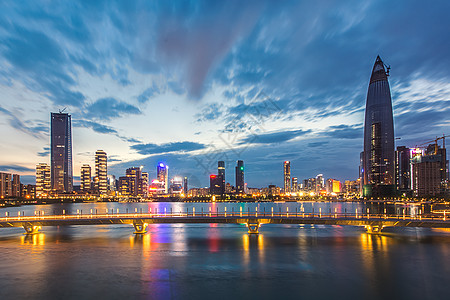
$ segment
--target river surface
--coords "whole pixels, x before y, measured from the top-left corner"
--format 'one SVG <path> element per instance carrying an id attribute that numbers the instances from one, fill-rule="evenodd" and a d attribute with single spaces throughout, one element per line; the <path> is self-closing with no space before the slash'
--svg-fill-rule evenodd
<path id="1" fill-rule="evenodd" d="M 450 232 L 438 229 L 410 228 L 387 228 L 382 235 L 369 235 L 362 227 L 313 225 L 284 225 L 266 224 L 261 227 L 259 235 L 248 235 L 246 226 L 235 224 L 152 224 L 145 235 L 134 235 L 132 225 L 72 226 L 44 227 L 41 234 L 26 236 L 22 228 L 0 228 L 0 299 L 388 299 L 450 299 Z M 381 212 L 415 214 L 425 207 L 411 206 L 385 206 L 381 204 L 366 206 L 361 203 L 306 203 L 299 203 L 97 203 L 65 204 L 26 206 L 0 209 L 2 218 L 8 212 L 9 216 L 62 213 L 71 214 L 97 212 L 151 212 L 190 212 L 195 208 L 195 212 L 234 211 L 275 211 L 335 212 L 339 213 L 361 211 Z"/>

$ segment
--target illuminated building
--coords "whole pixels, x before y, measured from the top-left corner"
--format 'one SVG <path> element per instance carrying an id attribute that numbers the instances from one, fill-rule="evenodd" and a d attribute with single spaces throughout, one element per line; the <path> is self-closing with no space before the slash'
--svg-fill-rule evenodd
<path id="1" fill-rule="evenodd" d="M 149 176 L 148 172 L 142 172 L 141 184 L 140 189 L 140 193 L 144 198 L 148 197 L 149 178 Z"/>
<path id="2" fill-rule="evenodd" d="M 96 184 L 96 189 L 99 195 L 105 195 L 107 192 L 107 157 L 106 153 L 102 150 L 97 150 L 95 156 L 95 168 L 97 181 Z"/>
<path id="3" fill-rule="evenodd" d="M 290 163 L 289 161 L 285 161 L 284 164 L 284 193 L 290 193 L 291 191 L 291 182 L 290 167 Z"/>
<path id="4" fill-rule="evenodd" d="M 113 175 L 109 174 L 108 176 L 107 174 L 107 190 L 111 192 L 115 192 L 117 189 L 117 184 L 116 177 Z"/>
<path id="5" fill-rule="evenodd" d="M 343 191 L 346 195 L 348 197 L 352 196 L 356 196 L 359 194 L 360 188 L 360 181 L 359 179 L 355 181 L 346 180 L 344 184 L 344 191 Z"/>
<path id="6" fill-rule="evenodd" d="M 393 119 L 392 104 L 388 79 L 388 72 L 386 72 L 384 63 L 379 56 L 376 59 L 372 72 L 368 89 L 366 104 L 364 131 L 364 148 L 362 173 L 364 180 L 363 192 L 365 197 L 380 197 L 393 195 L 395 190 L 395 164 Z"/>
<path id="7" fill-rule="evenodd" d="M 86 192 L 91 190 L 91 168 L 88 164 L 84 164 L 81 168 L 80 185 L 80 190 Z"/>
<path id="8" fill-rule="evenodd" d="M 230 194 L 234 193 L 235 189 L 234 188 L 230 183 L 226 183 L 225 188 L 225 192 L 226 194 Z"/>
<path id="9" fill-rule="evenodd" d="M 410 155 L 411 149 L 404 146 L 398 146 L 396 153 L 396 185 L 397 189 L 401 192 L 407 192 L 411 190 L 411 178 L 410 174 L 411 170 L 411 162 L 410 164 L 411 157 Z"/>
<path id="10" fill-rule="evenodd" d="M 13 174 L 12 185 L 12 196 L 15 197 L 20 197 L 21 195 L 21 190 L 20 175 L 16 174 Z"/>
<path id="11" fill-rule="evenodd" d="M 243 185 L 245 184 L 244 179 L 244 163 L 242 160 L 238 160 L 237 162 L 237 166 L 235 168 L 235 173 L 236 189 L 236 193 L 244 193 L 245 186 Z"/>
<path id="12" fill-rule="evenodd" d="M 182 181 L 181 177 L 175 176 L 177 177 L 172 178 L 171 181 L 170 190 L 170 194 L 174 196 L 179 196 L 183 192 L 183 188 Z"/>
<path id="13" fill-rule="evenodd" d="M 49 165 L 45 163 L 39 163 L 36 167 L 36 197 L 40 197 L 44 195 L 48 195 L 50 193 L 51 189 L 51 170 Z"/>
<path id="14" fill-rule="evenodd" d="M 166 194 L 165 189 L 165 183 L 160 181 L 156 179 L 154 181 L 153 179 L 149 187 L 149 192 L 150 196 L 161 195 Z"/>
<path id="15" fill-rule="evenodd" d="M 72 152 L 71 116 L 66 113 L 51 113 L 51 186 L 54 191 L 58 193 L 68 193 L 72 192 L 73 188 Z"/>
<path id="16" fill-rule="evenodd" d="M 168 192 L 169 185 L 168 182 L 168 172 L 169 166 L 164 164 L 165 163 L 160 162 L 157 166 L 157 180 L 162 183 L 164 184 L 164 193 L 167 194 Z"/>
<path id="17" fill-rule="evenodd" d="M 268 187 L 269 191 L 269 195 L 272 196 L 277 196 L 281 194 L 281 188 L 275 185 L 269 185 Z"/>
<path id="18" fill-rule="evenodd" d="M 414 193 L 414 196 L 421 197 L 438 196 L 442 196 L 446 194 L 448 185 L 447 169 L 448 163 L 446 159 L 446 149 L 437 146 L 437 144 L 430 144 L 426 151 L 421 153 L 415 149 L 411 150 L 412 176 L 412 189 Z"/>
<path id="19" fill-rule="evenodd" d="M 299 190 L 298 182 L 298 178 L 296 177 L 292 177 L 292 187 L 291 191 L 295 193 L 297 193 Z"/>
<path id="20" fill-rule="evenodd" d="M 333 179 L 330 178 L 326 180 L 326 192 L 329 194 L 333 192 Z"/>
<path id="21" fill-rule="evenodd" d="M 222 195 L 223 193 L 222 189 L 222 185 L 223 179 L 222 181 L 222 176 L 218 175 L 210 175 L 210 194 L 213 195 Z"/>
<path id="22" fill-rule="evenodd" d="M 218 176 L 221 177 L 222 181 L 221 186 L 220 184 L 221 195 L 225 193 L 225 162 L 223 161 L 218 161 Z"/>
<path id="23" fill-rule="evenodd" d="M 188 193 L 188 178 L 186 177 L 184 177 L 183 183 L 183 187 L 184 195 L 187 195 Z"/>
<path id="24" fill-rule="evenodd" d="M 130 190 L 130 185 L 131 178 L 126 176 L 120 176 L 118 182 L 118 191 L 120 195 L 124 196 L 128 196 L 131 194 Z"/>
<path id="25" fill-rule="evenodd" d="M 318 174 L 315 179 L 315 190 L 318 194 L 325 186 L 325 182 L 324 181 L 323 174 Z"/>
<path id="26" fill-rule="evenodd" d="M 340 193 L 341 193 L 342 187 L 341 182 L 337 180 L 333 180 L 332 191 L 332 192 L 337 194 Z"/>
<path id="27" fill-rule="evenodd" d="M 22 198 L 26 198 L 28 199 L 37 197 L 36 196 L 36 186 L 34 185 L 28 184 L 26 185 L 22 185 L 21 192 L 21 193 Z M 50 181 L 50 176 L 49 178 L 49 183 Z M 50 187 L 50 184 L 49 185 Z"/>
<path id="28" fill-rule="evenodd" d="M 131 168 L 126 169 L 126 177 L 128 177 L 128 190 L 129 194 L 135 196 L 142 195 L 142 167 L 135 167 Z"/>
<path id="29" fill-rule="evenodd" d="M 11 175 L 10 173 L 6 173 L 0 172 L 0 197 L 4 198 L 13 196 L 12 195 L 12 180 Z"/>

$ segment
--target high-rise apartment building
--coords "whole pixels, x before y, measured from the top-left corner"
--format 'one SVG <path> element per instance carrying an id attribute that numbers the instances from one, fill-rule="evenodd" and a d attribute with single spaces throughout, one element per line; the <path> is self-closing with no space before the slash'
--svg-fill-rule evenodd
<path id="1" fill-rule="evenodd" d="M 168 193 L 169 185 L 169 178 L 168 174 L 169 166 L 164 164 L 165 163 L 160 162 L 157 166 L 157 180 L 162 183 L 164 184 L 164 191 L 166 195 Z"/>
<path id="2" fill-rule="evenodd" d="M 379 55 L 376 59 L 372 72 L 368 89 L 366 104 L 364 131 L 364 149 L 362 174 L 364 181 L 363 192 L 365 197 L 375 197 L 390 196 L 394 194 L 395 188 L 395 168 L 394 135 L 392 104 L 388 78 L 389 67 L 387 72 L 384 64 Z"/>
<path id="3" fill-rule="evenodd" d="M 185 196 L 187 196 L 188 192 L 188 177 L 184 177 L 183 182 L 183 191 Z"/>
<path id="4" fill-rule="evenodd" d="M 52 188 L 51 187 L 51 169 L 49 165 L 45 163 L 39 163 L 36 167 L 36 197 L 41 197 L 45 196 L 49 194 Z"/>
<path id="5" fill-rule="evenodd" d="M 91 168 L 88 164 L 84 164 L 81 168 L 80 183 L 80 187 L 81 191 L 88 192 L 92 191 L 91 190 Z"/>
<path id="6" fill-rule="evenodd" d="M 446 149 L 437 146 L 437 144 L 430 144 L 425 152 L 416 153 L 419 151 L 412 151 L 411 159 L 412 167 L 412 189 L 415 197 L 420 197 L 443 196 L 447 193 L 448 183 L 447 171 L 448 163 L 446 156 Z"/>
<path id="7" fill-rule="evenodd" d="M 237 162 L 237 166 L 235 168 L 236 193 L 240 194 L 243 193 L 244 193 L 245 186 L 244 175 L 244 163 L 242 160 L 238 160 Z"/>
<path id="8" fill-rule="evenodd" d="M 71 116 L 66 113 L 51 113 L 51 185 L 53 190 L 57 193 L 69 193 L 73 191 L 73 181 L 72 158 L 72 144 L 71 121 Z"/>
<path id="9" fill-rule="evenodd" d="M 220 185 L 220 193 L 222 196 L 225 192 L 225 162 L 223 161 L 218 161 L 218 177 L 221 178 L 222 181 Z"/>
<path id="10" fill-rule="evenodd" d="M 213 195 L 221 195 L 223 194 L 222 187 L 222 177 L 219 175 L 210 175 L 210 194 Z"/>
<path id="11" fill-rule="evenodd" d="M 15 197 L 21 197 L 21 190 L 20 175 L 16 174 L 13 174 L 12 185 L 12 196 Z"/>
<path id="12" fill-rule="evenodd" d="M 396 186 L 398 191 L 403 192 L 407 192 L 411 190 L 411 164 L 410 162 L 411 158 L 410 153 L 411 149 L 404 146 L 397 147 L 396 156 Z"/>
<path id="13" fill-rule="evenodd" d="M 318 194 L 325 186 L 325 181 L 323 177 L 323 174 L 318 174 L 315 179 L 315 190 Z"/>
<path id="14" fill-rule="evenodd" d="M 131 168 L 126 169 L 126 175 L 129 179 L 128 184 L 129 194 L 135 196 L 142 195 L 142 167 L 135 167 Z"/>
<path id="15" fill-rule="evenodd" d="M 291 178 L 290 165 L 290 161 L 285 161 L 284 164 L 284 193 L 286 194 L 291 192 Z"/>
<path id="16" fill-rule="evenodd" d="M 299 190 L 298 182 L 298 178 L 296 177 L 292 177 L 292 187 L 291 192 L 297 193 Z"/>
<path id="17" fill-rule="evenodd" d="M 11 197 L 12 195 L 12 178 L 10 173 L 6 173 L 0 172 L 0 197 L 2 198 Z"/>
<path id="18" fill-rule="evenodd" d="M 115 175 L 108 174 L 107 177 L 107 187 L 108 191 L 113 192 L 117 191 L 117 183 Z"/>
<path id="19" fill-rule="evenodd" d="M 95 181 L 96 185 L 95 187 L 99 195 L 106 195 L 107 193 L 107 153 L 102 150 L 97 150 L 95 156 L 95 174 L 96 179 Z"/>
<path id="20" fill-rule="evenodd" d="M 148 172 L 142 172 L 141 182 L 140 189 L 140 194 L 145 198 L 149 197 L 148 196 L 149 178 L 149 176 Z"/>

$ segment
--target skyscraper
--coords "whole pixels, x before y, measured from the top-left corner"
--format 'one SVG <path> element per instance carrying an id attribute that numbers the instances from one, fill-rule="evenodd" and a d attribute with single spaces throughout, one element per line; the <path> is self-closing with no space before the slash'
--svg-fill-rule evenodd
<path id="1" fill-rule="evenodd" d="M 395 162 L 394 139 L 393 117 L 392 104 L 389 85 L 387 77 L 389 75 L 381 58 L 377 56 L 372 72 L 368 89 L 366 104 L 364 131 L 364 148 L 362 173 L 364 181 L 363 193 L 365 197 L 380 197 L 393 195 L 395 190 Z"/>
<path id="2" fill-rule="evenodd" d="M 225 162 L 223 161 L 218 161 L 218 177 L 220 177 L 222 181 L 220 185 L 220 189 L 222 195 L 223 194 L 225 193 Z"/>
<path id="3" fill-rule="evenodd" d="M 128 168 L 126 171 L 126 175 L 129 179 L 129 191 L 131 195 L 136 196 L 141 195 L 142 193 L 142 167 L 134 167 L 132 168 Z"/>
<path id="4" fill-rule="evenodd" d="M 242 160 L 238 160 L 237 162 L 237 166 L 235 168 L 235 173 L 236 189 L 236 193 L 244 193 L 244 188 L 245 190 L 244 183 L 244 163 Z"/>
<path id="5" fill-rule="evenodd" d="M 0 197 L 4 198 L 7 197 L 11 197 L 12 195 L 12 177 L 10 173 L 6 173 L 0 172 Z"/>
<path id="6" fill-rule="evenodd" d="M 290 161 L 285 161 L 284 164 L 284 193 L 290 193 L 291 191 L 291 182 L 290 165 Z"/>
<path id="7" fill-rule="evenodd" d="M 183 184 L 183 191 L 185 196 L 187 196 L 188 192 L 188 177 L 184 177 Z"/>
<path id="8" fill-rule="evenodd" d="M 51 113 L 51 187 L 55 192 L 64 193 L 73 191 L 73 181 L 72 158 L 72 148 L 71 125 L 71 116 L 67 113 L 63 113 Z"/>
<path id="9" fill-rule="evenodd" d="M 169 166 L 164 164 L 165 163 L 160 162 L 157 167 L 157 180 L 162 183 L 164 184 L 164 191 L 166 195 L 168 192 L 169 185 L 168 178 L 168 172 Z"/>
<path id="10" fill-rule="evenodd" d="M 396 156 L 396 184 L 397 190 L 404 193 L 409 191 L 411 188 L 411 164 L 410 162 L 411 158 L 410 153 L 411 149 L 404 146 L 399 146 L 395 152 Z"/>
<path id="11" fill-rule="evenodd" d="M 49 165 L 45 163 L 39 163 L 36 167 L 36 196 L 39 197 L 43 196 L 44 194 L 47 195 L 50 193 L 51 189 L 51 170 Z"/>
<path id="12" fill-rule="evenodd" d="M 325 181 L 323 177 L 323 174 L 318 174 L 315 179 L 315 190 L 318 194 L 325 186 Z"/>
<path id="13" fill-rule="evenodd" d="M 213 195 L 221 195 L 223 194 L 222 187 L 222 179 L 220 175 L 210 175 L 210 194 Z"/>
<path id="14" fill-rule="evenodd" d="M 148 192 L 149 180 L 149 176 L 148 172 L 142 172 L 141 182 L 140 189 L 140 193 L 144 198 L 148 197 Z"/>
<path id="15" fill-rule="evenodd" d="M 99 195 L 105 195 L 107 192 L 107 153 L 102 150 L 97 150 L 95 155 L 95 159 L 96 183 L 97 184 L 96 188 Z"/>
<path id="16" fill-rule="evenodd" d="M 21 195 L 21 190 L 20 175 L 16 174 L 13 174 L 12 187 L 12 196 L 15 197 L 20 197 Z"/>
<path id="17" fill-rule="evenodd" d="M 87 192 L 91 190 L 91 168 L 88 164 L 84 164 L 81 168 L 80 185 L 80 189 L 85 192 Z"/>
<path id="18" fill-rule="evenodd" d="M 294 192 L 295 193 L 299 191 L 298 182 L 298 178 L 296 177 L 292 177 L 292 187 L 291 192 Z"/>

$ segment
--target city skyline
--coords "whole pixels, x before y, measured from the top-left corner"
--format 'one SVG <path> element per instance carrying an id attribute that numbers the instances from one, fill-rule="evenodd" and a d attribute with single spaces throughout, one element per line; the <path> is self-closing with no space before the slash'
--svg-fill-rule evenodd
<path id="1" fill-rule="evenodd" d="M 322 173 L 327 177 L 341 180 L 358 178 L 359 154 L 362 148 L 365 98 L 374 58 L 379 55 L 392 67 L 390 80 L 393 104 L 395 137 L 400 137 L 395 146 L 413 146 L 449 132 L 450 61 L 446 54 L 450 47 L 445 36 L 447 3 L 425 8 L 426 14 L 409 8 L 415 3 L 350 3 L 324 7 L 319 4 L 297 4 L 289 2 L 277 6 L 267 2 L 234 3 L 225 11 L 221 5 L 189 4 L 186 10 L 177 4 L 147 7 L 139 3 L 124 12 L 114 3 L 99 7 L 79 3 L 72 8 L 60 7 L 65 18 L 54 8 L 37 2 L 27 5 L 16 3 L 1 6 L 0 39 L 4 46 L 0 51 L 0 89 L 4 96 L 0 101 L 1 129 L 6 142 L 1 149 L 1 171 L 20 174 L 23 182 L 33 184 L 36 163 L 50 163 L 50 113 L 66 107 L 72 118 L 73 160 L 74 178 L 78 183 L 82 164 L 94 165 L 95 150 L 102 149 L 108 154 L 108 173 L 120 177 L 128 167 L 141 166 L 150 171 L 161 161 L 170 166 L 172 175 L 188 176 L 190 186 L 208 186 L 209 175 L 215 173 L 218 159 L 226 162 L 228 182 L 233 182 L 233 167 L 238 159 L 246 164 L 245 176 L 248 186 L 282 185 L 282 161 L 291 160 L 291 174 L 301 180 Z M 391 31 L 408 20 L 414 20 L 407 30 Z M 210 159 L 216 149 L 220 155 Z M 89 12 L 101 11 L 100 17 Z M 200 59 L 192 53 L 203 53 Z M 428 47 L 415 47 L 413 42 Z M 205 168 L 198 161 L 207 161 Z M 155 18 L 141 17 L 147 14 Z"/>

